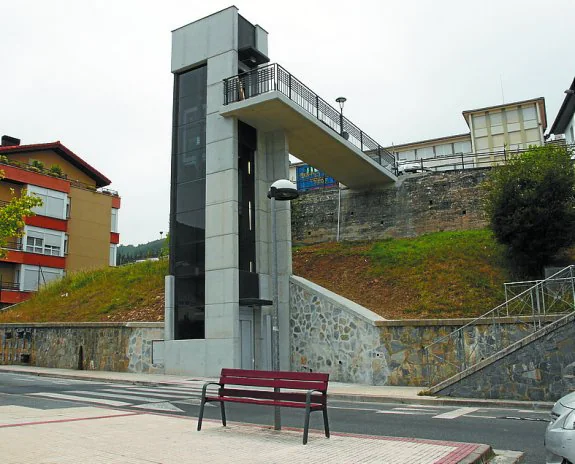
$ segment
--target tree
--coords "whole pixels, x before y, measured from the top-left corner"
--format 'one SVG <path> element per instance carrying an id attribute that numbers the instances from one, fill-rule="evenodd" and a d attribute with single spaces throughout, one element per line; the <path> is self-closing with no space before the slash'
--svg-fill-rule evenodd
<path id="1" fill-rule="evenodd" d="M 511 256 L 516 263 L 530 274 L 536 273 L 560 250 L 574 243 L 575 237 L 575 171 L 571 157 L 572 153 L 568 148 L 552 145 L 530 147 L 528 151 L 511 158 L 506 165 L 493 168 L 486 183 L 486 209 L 492 229 L 498 241 L 507 246 Z"/>
<path id="2" fill-rule="evenodd" d="M 42 205 L 42 200 L 37 196 L 28 196 L 24 190 L 20 197 L 14 196 L 14 191 L 11 190 L 12 196 L 11 200 L 0 208 L 0 258 L 5 257 L 6 253 L 5 247 L 8 239 L 20 237 L 23 235 L 24 227 L 24 217 L 35 215 L 32 210 L 33 207 Z M 0 170 L 0 181 L 5 176 Z"/>

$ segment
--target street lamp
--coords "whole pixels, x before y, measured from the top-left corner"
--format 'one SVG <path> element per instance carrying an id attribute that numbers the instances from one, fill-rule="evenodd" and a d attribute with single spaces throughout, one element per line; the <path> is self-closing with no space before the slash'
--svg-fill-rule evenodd
<path id="1" fill-rule="evenodd" d="M 343 108 L 346 101 L 346 97 L 337 97 L 335 101 L 339 104 L 340 108 L 340 135 L 342 135 L 345 139 L 345 134 L 343 126 Z"/>
<path id="2" fill-rule="evenodd" d="M 272 371 L 280 371 L 279 340 L 279 310 L 278 312 L 279 300 L 278 265 L 277 230 L 276 221 L 276 201 L 289 201 L 298 197 L 298 193 L 296 185 L 290 181 L 285 179 L 281 179 L 274 182 L 271 186 L 267 196 L 271 201 L 272 249 L 272 272 L 273 294 L 272 334 Z M 281 422 L 280 407 L 276 406 L 274 412 L 274 430 L 281 430 Z M 274 388 L 274 392 L 279 392 L 279 388 Z"/>

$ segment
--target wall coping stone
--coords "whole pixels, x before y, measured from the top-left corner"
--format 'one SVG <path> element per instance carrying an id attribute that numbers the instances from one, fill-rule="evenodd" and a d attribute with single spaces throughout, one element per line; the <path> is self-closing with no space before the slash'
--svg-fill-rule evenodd
<path id="1" fill-rule="evenodd" d="M 529 344 L 570 323 L 575 322 L 575 311 L 533 333 L 491 356 L 447 379 L 430 388 L 428 392 L 433 394 L 440 392 L 446 388 L 475 373 L 516 351 Z"/>
<path id="2" fill-rule="evenodd" d="M 337 306 L 343 307 L 367 322 L 375 325 L 386 320 L 382 317 L 366 308 L 325 288 L 298 276 L 292 275 L 289 280 L 295 284 L 305 288 L 327 300 L 331 303 Z"/>
<path id="3" fill-rule="evenodd" d="M 0 328 L 16 328 L 20 327 L 35 328 L 70 328 L 74 327 L 83 328 L 88 328 L 92 327 L 96 328 L 117 327 L 140 328 L 164 328 L 164 322 L 64 322 L 56 322 L 34 323 L 22 322 L 20 323 L 0 323 Z"/>
<path id="4" fill-rule="evenodd" d="M 474 318 L 434 319 L 414 319 L 392 320 L 386 320 L 376 321 L 374 324 L 379 327 L 418 326 L 462 326 L 472 322 L 476 325 L 491 325 L 494 321 L 499 324 L 516 324 L 519 322 L 529 322 L 533 320 L 532 316 L 522 316 L 518 317 L 485 318 L 484 320 L 478 320 Z M 546 322 L 553 322 L 563 317 L 563 315 L 559 316 L 549 316 L 541 317 L 540 320 Z"/>

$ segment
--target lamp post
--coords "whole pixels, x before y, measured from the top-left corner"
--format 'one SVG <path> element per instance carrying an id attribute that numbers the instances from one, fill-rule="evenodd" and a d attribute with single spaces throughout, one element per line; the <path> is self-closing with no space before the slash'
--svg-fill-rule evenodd
<path id="1" fill-rule="evenodd" d="M 279 295 L 278 272 L 278 259 L 277 236 L 276 213 L 275 201 L 289 201 L 298 197 L 298 193 L 296 185 L 290 181 L 285 179 L 281 179 L 274 182 L 271 186 L 267 196 L 271 201 L 272 251 L 272 273 L 273 295 L 272 334 L 272 370 L 276 371 L 280 371 L 279 334 Z M 274 412 L 274 430 L 281 430 L 281 422 L 280 407 L 276 406 Z M 274 388 L 274 392 L 279 392 L 279 388 Z"/>
<path id="2" fill-rule="evenodd" d="M 340 135 L 344 136 L 343 135 L 344 133 L 343 122 L 343 108 L 346 101 L 346 97 L 337 97 L 335 101 L 339 104 L 340 108 Z"/>

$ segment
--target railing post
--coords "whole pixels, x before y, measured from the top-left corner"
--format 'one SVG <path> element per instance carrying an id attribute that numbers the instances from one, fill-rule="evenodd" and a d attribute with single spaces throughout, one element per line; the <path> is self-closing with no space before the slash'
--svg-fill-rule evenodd
<path id="1" fill-rule="evenodd" d="M 378 143 L 378 154 L 379 164 L 382 165 L 381 152 L 381 147 Z"/>
<path id="2" fill-rule="evenodd" d="M 360 150 L 363 151 L 363 133 L 360 129 Z"/>
<path id="3" fill-rule="evenodd" d="M 272 75 L 274 90 L 275 92 L 277 89 L 277 82 L 279 78 L 278 73 L 277 63 L 275 63 L 272 68 Z"/>
<path id="4" fill-rule="evenodd" d="M 465 154 L 461 153 L 462 169 L 463 170 L 465 169 L 464 160 L 464 155 Z"/>
<path id="5" fill-rule="evenodd" d="M 318 120 L 319 118 L 319 97 L 316 93 L 316 116 Z"/>
<path id="6" fill-rule="evenodd" d="M 292 76 L 290 72 L 289 75 L 288 79 L 289 85 L 289 96 L 288 94 L 290 101 L 292 98 Z"/>
<path id="7" fill-rule="evenodd" d="M 223 82 L 224 101 L 224 105 L 227 105 L 228 103 L 228 94 L 227 90 L 228 88 L 228 84 L 227 79 L 224 79 Z"/>

